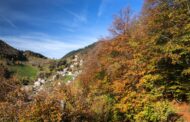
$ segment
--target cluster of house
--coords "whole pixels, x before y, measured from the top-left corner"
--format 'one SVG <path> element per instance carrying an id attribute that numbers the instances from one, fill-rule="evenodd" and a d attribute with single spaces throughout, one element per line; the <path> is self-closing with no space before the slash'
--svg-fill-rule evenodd
<path id="1" fill-rule="evenodd" d="M 75 55 L 73 60 L 72 61 L 71 65 L 69 67 L 65 68 L 61 71 L 57 71 L 57 75 L 58 74 L 62 76 L 72 76 L 72 80 L 76 80 L 74 79 L 82 72 L 81 68 L 83 64 L 83 60 L 78 57 L 80 56 L 76 55 Z M 72 81 L 70 80 L 67 82 L 69 83 Z"/>
<path id="2" fill-rule="evenodd" d="M 52 82 L 59 78 L 60 75 L 64 77 L 65 76 L 70 76 L 73 78 L 69 80 L 68 79 L 67 84 L 68 84 L 72 82 L 82 71 L 83 60 L 81 59 L 76 55 L 75 56 L 71 62 L 71 64 L 69 66 L 65 68 L 61 71 L 57 71 L 55 75 L 53 75 L 51 79 L 43 78 L 39 78 L 35 81 L 33 85 L 27 85 L 22 87 L 21 90 L 23 90 L 27 92 L 28 93 L 30 93 L 29 98 L 32 99 L 33 95 L 37 94 L 40 91 L 44 90 L 44 85 L 49 82 Z M 66 102 L 62 100 L 60 100 L 60 106 L 63 110 L 65 108 L 66 104 Z M 61 82 L 58 82 L 58 85 L 61 85 Z"/>
<path id="3" fill-rule="evenodd" d="M 52 82 L 56 80 L 59 76 L 59 75 L 64 77 L 65 76 L 70 76 L 73 78 L 69 80 L 68 79 L 67 84 L 68 84 L 72 82 L 82 71 L 81 69 L 83 64 L 83 60 L 78 57 L 80 56 L 75 55 L 69 66 L 65 68 L 61 71 L 57 71 L 55 75 L 53 75 L 51 79 L 38 78 L 34 83 L 33 85 L 29 85 L 22 87 L 22 90 L 29 91 L 39 91 L 43 90 L 44 84 L 46 84 L 48 82 Z M 59 85 L 61 85 L 60 81 L 58 84 Z"/>
<path id="4" fill-rule="evenodd" d="M 65 68 L 61 71 L 56 71 L 58 72 L 54 75 L 53 75 L 52 79 L 47 80 L 40 78 L 37 79 L 34 83 L 33 87 L 34 89 L 39 91 L 39 90 L 43 89 L 43 86 L 45 83 L 55 81 L 58 76 L 60 75 L 64 77 L 65 76 L 72 76 L 72 79 L 68 80 L 67 83 L 68 84 L 72 82 L 82 71 L 81 68 L 83 64 L 83 60 L 78 57 L 80 56 L 76 55 L 75 55 L 69 66 Z M 58 84 L 59 85 L 61 85 L 60 81 Z"/>
<path id="5" fill-rule="evenodd" d="M 39 91 L 43 89 L 44 88 L 42 88 L 45 83 L 49 81 L 41 78 L 38 78 L 37 81 L 34 82 L 33 88 Z"/>

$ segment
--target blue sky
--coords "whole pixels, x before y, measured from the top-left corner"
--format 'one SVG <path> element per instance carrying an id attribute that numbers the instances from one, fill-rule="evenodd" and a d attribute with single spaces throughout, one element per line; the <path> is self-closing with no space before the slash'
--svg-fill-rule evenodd
<path id="1" fill-rule="evenodd" d="M 67 53 L 73 50 L 84 47 L 96 41 L 102 37 L 108 36 L 110 34 L 107 30 L 111 24 L 113 20 L 113 15 L 119 12 L 119 10 L 125 7 L 130 6 L 134 14 L 136 14 L 140 12 L 143 2 L 143 0 L 0 0 L 0 38 L 16 48 L 23 50 L 30 50 L 41 53 L 46 56 L 52 58 L 60 58 Z"/>

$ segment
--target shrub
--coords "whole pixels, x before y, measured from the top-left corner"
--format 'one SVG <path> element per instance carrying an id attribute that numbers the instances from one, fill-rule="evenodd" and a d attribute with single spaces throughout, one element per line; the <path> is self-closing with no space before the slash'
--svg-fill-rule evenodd
<path id="1" fill-rule="evenodd" d="M 172 113 L 173 115 L 174 113 L 174 112 L 171 108 L 168 102 L 166 101 L 162 101 L 160 102 L 152 103 L 149 105 L 150 104 L 145 105 L 142 111 L 138 113 L 135 117 L 135 120 L 138 122 L 166 122 Z"/>

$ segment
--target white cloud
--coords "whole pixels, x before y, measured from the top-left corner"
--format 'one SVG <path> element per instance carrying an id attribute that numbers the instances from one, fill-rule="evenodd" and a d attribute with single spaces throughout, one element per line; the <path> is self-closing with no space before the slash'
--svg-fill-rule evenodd
<path id="1" fill-rule="evenodd" d="M 65 9 L 66 12 L 73 16 L 77 19 L 82 22 L 87 22 L 87 17 L 84 11 L 83 13 L 79 14 L 67 9 Z"/>
<path id="2" fill-rule="evenodd" d="M 102 16 L 103 13 L 108 3 L 108 0 L 101 0 L 101 1 L 98 11 L 97 15 L 98 17 Z"/>
<path id="3" fill-rule="evenodd" d="M 9 19 L 5 17 L 0 15 L 0 19 L 1 19 L 9 24 L 11 27 L 16 28 L 18 27 Z"/>
<path id="4" fill-rule="evenodd" d="M 60 28 L 63 30 L 70 32 L 74 32 L 76 27 L 78 27 L 81 23 L 86 23 L 87 21 L 86 11 L 83 11 L 79 14 L 73 12 L 68 10 L 66 12 L 70 14 L 73 18 L 73 20 L 70 20 L 66 18 L 60 14 L 56 14 L 56 17 L 59 19 L 56 19 L 49 17 L 47 20 L 46 16 L 43 15 L 39 17 L 38 15 L 32 15 L 23 11 L 21 11 L 9 9 L 0 8 L 0 20 L 1 20 L 7 23 L 13 28 L 17 28 L 15 22 L 21 22 L 30 25 L 34 27 L 42 27 L 47 24 L 52 25 L 59 25 L 59 29 Z M 6 12 L 8 14 L 5 14 L 5 10 Z M 19 26 L 18 27 L 19 29 Z"/>

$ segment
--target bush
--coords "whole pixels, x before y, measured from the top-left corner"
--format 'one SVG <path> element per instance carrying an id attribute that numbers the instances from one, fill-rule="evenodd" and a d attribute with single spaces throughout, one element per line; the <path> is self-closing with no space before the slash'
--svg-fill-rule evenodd
<path id="1" fill-rule="evenodd" d="M 112 58 L 114 58 L 120 55 L 120 52 L 115 50 L 113 50 L 110 55 L 111 55 Z"/>
<path id="2" fill-rule="evenodd" d="M 159 102 L 153 103 L 149 105 L 148 104 L 144 106 L 143 110 L 140 112 L 135 116 L 135 120 L 138 122 L 164 122 L 168 121 L 168 119 L 173 113 L 174 115 L 174 111 L 171 108 L 168 102 L 166 101 L 163 101 Z"/>

